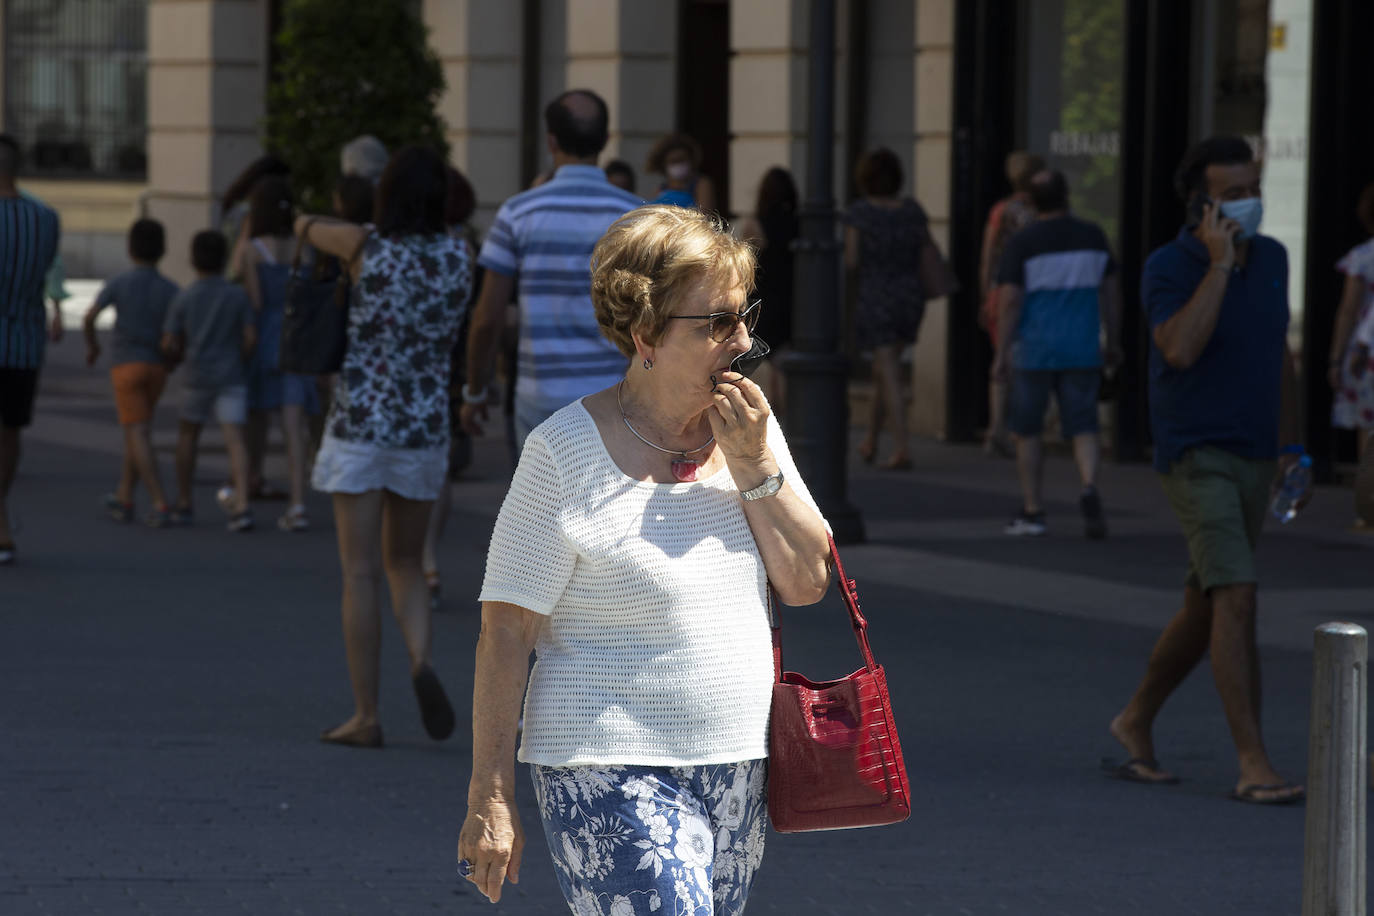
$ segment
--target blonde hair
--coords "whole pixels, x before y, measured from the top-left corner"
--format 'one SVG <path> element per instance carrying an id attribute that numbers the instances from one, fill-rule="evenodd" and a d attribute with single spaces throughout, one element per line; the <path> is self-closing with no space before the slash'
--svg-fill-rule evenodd
<path id="1" fill-rule="evenodd" d="M 750 244 L 732 237 L 719 219 L 692 208 L 662 205 L 641 207 L 616 220 L 598 242 L 591 255 L 591 296 L 601 333 L 627 356 L 635 355 L 634 333 L 653 345 L 660 340 L 677 301 L 704 282 L 725 290 L 741 286 L 753 290 L 756 255 Z"/>

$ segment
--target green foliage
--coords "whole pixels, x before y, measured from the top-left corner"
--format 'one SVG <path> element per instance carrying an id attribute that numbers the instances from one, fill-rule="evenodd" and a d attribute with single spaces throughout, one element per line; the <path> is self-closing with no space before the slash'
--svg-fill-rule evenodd
<path id="1" fill-rule="evenodd" d="M 278 60 L 267 95 L 267 114 L 264 122 L 265 146 L 291 165 L 293 186 L 302 207 L 309 212 L 329 212 L 333 185 L 338 177 L 340 147 L 361 134 L 374 134 L 391 150 L 413 143 L 430 144 L 447 159 L 448 151 L 444 125 L 434 106 L 446 86 L 441 65 L 427 43 L 427 30 L 412 3 L 393 0 L 286 0 L 275 44 Z"/>
<path id="2" fill-rule="evenodd" d="M 1124 3 L 1119 0 L 1067 0 L 1064 5 L 1064 43 L 1061 62 L 1062 107 L 1061 130 L 1090 134 L 1106 134 L 1120 130 L 1123 100 L 1124 64 Z M 1116 239 L 1118 230 L 1119 184 L 1119 155 L 1092 155 L 1081 173 L 1075 177 L 1073 190 L 1074 210 L 1081 216 L 1101 224 L 1109 238 Z"/>

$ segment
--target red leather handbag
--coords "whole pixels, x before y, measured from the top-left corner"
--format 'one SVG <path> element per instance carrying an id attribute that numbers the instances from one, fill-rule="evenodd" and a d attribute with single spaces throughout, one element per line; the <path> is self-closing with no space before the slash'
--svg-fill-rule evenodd
<path id="1" fill-rule="evenodd" d="M 796 672 L 783 672 L 780 628 L 775 614 L 772 627 L 775 675 L 771 704 L 769 774 L 769 816 L 775 830 L 784 833 L 877 826 L 899 822 L 910 816 L 909 783 L 894 722 L 884 669 L 874 660 L 867 632 L 868 623 L 860 612 L 855 581 L 846 577 L 832 538 L 829 542 L 836 573 L 865 666 L 844 678 L 817 683 Z"/>

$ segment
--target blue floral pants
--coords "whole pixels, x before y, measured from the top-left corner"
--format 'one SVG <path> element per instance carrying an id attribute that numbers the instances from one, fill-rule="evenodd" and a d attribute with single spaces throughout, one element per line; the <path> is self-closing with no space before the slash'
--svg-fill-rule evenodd
<path id="1" fill-rule="evenodd" d="M 544 830 L 560 884 L 575 916 L 737 916 L 742 913 L 763 854 L 766 829 L 766 759 L 738 763 L 677 768 L 629 766 L 563 768 L 530 766 Z"/>

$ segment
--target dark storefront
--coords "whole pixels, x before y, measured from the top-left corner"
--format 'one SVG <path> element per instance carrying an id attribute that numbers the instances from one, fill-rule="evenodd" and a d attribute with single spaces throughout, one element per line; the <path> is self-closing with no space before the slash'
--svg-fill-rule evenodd
<path id="1" fill-rule="evenodd" d="M 1213 133 L 1236 133 L 1251 139 L 1266 155 L 1266 231 L 1287 242 L 1294 269 L 1292 344 L 1301 357 L 1308 444 L 1322 466 L 1349 457 L 1351 444 L 1330 430 L 1326 358 L 1341 282 L 1333 263 L 1363 237 L 1352 211 L 1360 189 L 1374 177 L 1374 126 L 1366 115 L 1374 74 L 1363 59 L 1363 37 L 1374 33 L 1374 6 L 1359 0 L 1312 2 L 1273 0 L 1212 0 L 1191 4 L 1144 0 L 969 0 L 957 6 L 954 160 L 951 193 L 951 256 L 962 276 L 976 276 L 983 216 L 1008 189 L 1001 168 L 1006 152 L 1023 147 L 1043 154 L 1070 179 L 1076 212 L 1101 224 L 1120 255 L 1126 298 L 1124 337 L 1127 355 L 1110 423 L 1118 459 L 1145 460 L 1150 452 L 1145 373 L 1147 338 L 1138 295 L 1140 271 L 1149 252 L 1175 235 L 1184 215 L 1171 185 L 1174 167 L 1191 142 Z M 989 345 L 975 324 L 977 290 L 966 289 L 950 309 L 948 403 L 951 439 L 971 439 L 984 422 Z"/>

